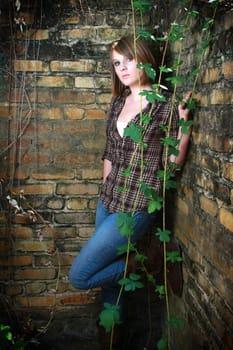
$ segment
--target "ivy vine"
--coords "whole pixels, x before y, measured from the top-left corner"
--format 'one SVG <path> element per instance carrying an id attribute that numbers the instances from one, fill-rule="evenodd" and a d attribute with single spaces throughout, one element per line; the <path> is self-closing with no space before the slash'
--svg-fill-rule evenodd
<path id="1" fill-rule="evenodd" d="M 127 187 L 127 180 L 130 175 L 131 167 L 134 162 L 134 154 L 123 175 L 125 178 L 125 184 L 118 190 L 122 192 L 122 212 L 119 213 L 119 218 L 117 224 L 120 234 L 128 239 L 128 244 L 124 246 L 118 247 L 119 254 L 126 253 L 126 267 L 123 276 L 119 282 L 121 288 L 116 305 L 105 304 L 104 309 L 100 314 L 100 324 L 105 328 L 107 332 L 111 331 L 111 338 L 113 340 L 114 326 L 120 323 L 119 311 L 118 304 L 123 291 L 134 291 L 139 288 L 144 287 L 139 274 L 126 274 L 129 255 L 131 251 L 136 252 L 135 259 L 141 262 L 142 270 L 146 273 L 148 281 L 154 285 L 155 292 L 165 299 L 166 309 L 166 331 L 157 343 L 157 350 L 171 350 L 171 328 L 179 328 L 184 325 L 185 320 L 177 315 L 171 315 L 170 311 L 168 287 L 167 284 L 167 263 L 173 263 L 183 261 L 178 251 L 167 252 L 166 245 L 171 240 L 172 232 L 167 229 L 165 214 L 166 203 L 165 196 L 167 190 L 176 187 L 176 183 L 174 177 L 175 164 L 168 167 L 168 155 L 178 156 L 178 146 L 179 142 L 171 136 L 169 134 L 174 107 L 176 103 L 181 101 L 177 97 L 177 87 L 184 85 L 188 80 L 192 86 L 192 96 L 194 95 L 203 62 L 205 57 L 206 51 L 209 47 L 211 38 L 211 32 L 216 14 L 218 4 L 218 0 L 209 0 L 208 3 L 213 9 L 212 17 L 206 19 L 201 30 L 202 38 L 201 46 L 196 55 L 198 62 L 198 66 L 189 73 L 188 77 L 183 77 L 180 73 L 180 68 L 183 63 L 181 59 L 185 40 L 189 31 L 189 23 L 200 16 L 200 12 L 193 8 L 193 0 L 178 0 L 179 8 L 177 17 L 170 25 L 166 32 L 161 36 L 156 36 L 150 31 L 145 28 L 143 16 L 153 9 L 154 5 L 151 1 L 145 0 L 131 1 L 133 28 L 132 27 L 135 45 L 138 38 L 149 39 L 164 44 L 162 59 L 157 79 L 157 83 L 152 85 L 153 91 L 143 91 L 139 94 L 146 97 L 147 101 L 153 104 L 157 101 L 161 102 L 167 101 L 163 91 L 168 89 L 167 85 L 162 84 L 162 76 L 165 75 L 165 82 L 171 85 L 173 90 L 172 99 L 172 106 L 168 124 L 162 129 L 169 135 L 165 138 L 160 139 L 166 151 L 165 164 L 164 169 L 159 171 L 156 175 L 163 180 L 163 187 L 162 196 L 159 196 L 154 189 L 148 186 L 140 179 L 140 185 L 138 191 L 143 191 L 148 200 L 148 212 L 152 213 L 163 208 L 163 214 L 162 227 L 158 227 L 155 233 L 154 233 L 163 244 L 164 256 L 164 285 L 158 285 L 154 277 L 146 269 L 144 263 L 146 257 L 138 252 L 136 246 L 131 243 L 131 237 L 133 233 L 134 222 L 133 213 L 124 213 L 124 193 Z M 127 127 L 124 135 L 130 137 L 136 144 L 136 150 L 140 149 L 142 159 L 141 164 L 142 170 L 145 165 L 143 162 L 143 152 L 147 145 L 143 141 L 144 134 L 151 117 L 149 113 L 145 115 L 141 114 L 140 124 L 136 125 L 132 123 Z M 164 63 L 169 43 L 175 43 L 179 43 L 179 48 L 178 57 L 172 63 L 168 68 Z M 146 74 L 154 80 L 156 77 L 156 73 L 149 63 L 144 64 L 138 63 L 137 68 L 145 70 Z M 193 124 L 192 120 L 180 119 L 179 124 L 183 135 L 190 132 L 190 128 Z M 194 97 L 190 97 L 187 103 L 188 109 L 193 110 L 197 107 Z M 136 28 L 136 14 L 140 19 L 140 28 Z M 112 340 L 109 349 L 112 350 Z M 133 205 L 136 209 L 137 202 Z"/>

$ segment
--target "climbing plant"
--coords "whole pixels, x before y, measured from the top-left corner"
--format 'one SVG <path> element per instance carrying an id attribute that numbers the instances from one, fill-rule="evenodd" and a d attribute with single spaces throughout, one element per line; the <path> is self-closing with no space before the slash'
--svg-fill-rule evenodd
<path id="1" fill-rule="evenodd" d="M 122 211 L 119 215 L 117 224 L 121 235 L 127 237 L 128 242 L 127 246 L 119 247 L 120 254 L 126 253 L 126 265 L 123 277 L 119 282 L 121 288 L 116 305 L 104 304 L 105 308 L 100 315 L 100 324 L 105 327 L 107 332 L 111 331 L 111 338 L 113 340 L 114 326 L 120 322 L 118 304 L 123 291 L 135 291 L 135 289 L 143 287 L 140 274 L 132 274 L 127 275 L 127 267 L 130 251 L 136 252 L 136 259 L 141 262 L 144 271 L 147 275 L 148 281 L 154 284 L 154 288 L 155 292 L 165 299 L 166 311 L 166 331 L 157 344 L 157 349 L 162 350 L 171 350 L 171 329 L 180 327 L 184 324 L 184 320 L 178 315 L 170 315 L 169 295 L 167 283 L 167 262 L 180 262 L 182 258 L 177 251 L 168 252 L 166 248 L 167 243 L 171 240 L 172 232 L 167 229 L 166 216 L 166 191 L 171 188 L 175 188 L 174 173 L 177 169 L 176 163 L 169 164 L 168 159 L 172 154 L 175 158 L 179 153 L 179 144 L 181 140 L 178 141 L 170 135 L 171 121 L 176 103 L 182 103 L 181 99 L 177 97 L 179 86 L 184 90 L 188 87 L 184 84 L 188 81 L 191 88 L 191 92 L 190 97 L 187 102 L 187 109 L 194 110 L 196 106 L 194 95 L 203 62 L 205 58 L 206 51 L 209 47 L 211 38 L 211 31 L 216 14 L 218 2 L 217 0 L 209 0 L 208 3 L 211 7 L 212 13 L 211 17 L 206 19 L 201 30 L 201 45 L 196 54 L 198 65 L 184 78 L 180 73 L 180 69 L 182 65 L 182 55 L 185 40 L 189 31 L 190 22 L 197 18 L 201 15 L 198 10 L 194 8 L 192 0 L 179 0 L 180 9 L 177 12 L 177 17 L 168 25 L 167 30 L 160 35 L 156 35 L 145 27 L 143 18 L 145 14 L 152 10 L 154 3 L 146 0 L 140 0 L 138 1 L 131 1 L 133 29 L 132 30 L 135 43 L 139 38 L 148 39 L 163 45 L 162 60 L 157 77 L 154 70 L 148 63 L 144 64 L 138 62 L 138 69 L 144 69 L 147 75 L 158 81 L 152 85 L 154 91 L 142 91 L 140 96 L 146 96 L 146 98 L 153 106 L 157 101 L 161 102 L 167 101 L 163 90 L 168 90 L 168 84 L 172 89 L 171 110 L 168 123 L 163 129 L 167 136 L 161 139 L 166 154 L 164 168 L 155 175 L 163 179 L 163 187 L 162 196 L 159 196 L 155 191 L 140 180 L 140 185 L 137 191 L 143 191 L 145 195 L 149 200 L 147 209 L 149 214 L 162 209 L 163 215 L 162 226 L 154 233 L 163 244 L 164 258 L 164 285 L 156 285 L 156 279 L 152 276 L 146 270 L 144 263 L 146 257 L 139 253 L 134 245 L 132 245 L 130 237 L 132 236 L 134 224 L 133 213 L 124 213 L 124 192 L 127 187 L 127 181 L 131 167 L 135 160 L 133 155 L 125 172 L 125 182 L 122 190 Z M 143 137 L 151 117 L 150 114 L 144 116 L 141 110 L 140 119 L 140 125 L 136 125 L 132 122 L 126 129 L 124 135 L 131 138 L 136 144 L 136 149 L 140 149 L 141 155 L 141 175 L 145 165 L 143 161 L 143 151 L 146 146 L 143 140 Z M 169 44 L 178 43 L 179 47 L 177 58 L 168 66 L 164 63 Z M 181 118 L 179 125 L 182 135 L 189 133 L 193 124 L 192 120 L 185 121 Z M 139 15 L 140 21 L 140 27 L 136 27 L 136 15 Z M 134 209 L 137 205 L 137 201 L 134 202 Z M 166 84 L 161 84 L 163 79 Z M 109 348 L 112 349 L 112 341 Z"/>
<path id="2" fill-rule="evenodd" d="M 164 284 L 158 285 L 155 278 L 146 269 L 144 263 L 146 257 L 138 252 L 136 247 L 130 242 L 134 224 L 133 213 L 129 214 L 124 213 L 124 192 L 127 187 L 127 178 L 134 160 L 133 156 L 125 173 L 125 182 L 122 188 L 122 211 L 117 224 L 122 235 L 127 237 L 128 245 L 119 248 L 119 254 L 126 254 L 126 268 L 123 276 L 119 282 L 121 289 L 118 300 L 119 300 L 123 291 L 133 291 L 144 286 L 139 273 L 127 275 L 127 265 L 130 252 L 134 251 L 136 259 L 141 262 L 143 271 L 146 273 L 148 281 L 153 284 L 155 292 L 165 299 L 166 305 L 166 331 L 157 344 L 159 350 L 171 349 L 171 329 L 180 327 L 184 321 L 179 315 L 171 315 L 170 310 L 166 270 L 167 262 L 177 262 L 183 258 L 176 252 L 168 252 L 166 248 L 167 243 L 171 240 L 172 232 L 168 230 L 165 216 L 166 206 L 166 190 L 175 187 L 174 174 L 175 168 L 168 167 L 168 155 L 178 156 L 178 142 L 169 135 L 170 124 L 175 104 L 182 100 L 178 97 L 178 86 L 185 90 L 187 81 L 191 87 L 193 97 L 201 70 L 211 39 L 211 32 L 218 5 L 218 0 L 208 0 L 212 15 L 204 21 L 204 25 L 200 28 L 202 41 L 196 53 L 198 65 L 184 78 L 180 72 L 182 67 L 182 56 L 185 40 L 189 32 L 189 25 L 191 21 L 199 18 L 201 14 L 193 5 L 193 0 L 179 0 L 180 8 L 177 12 L 176 18 L 167 23 L 167 27 L 162 30 L 158 27 L 156 34 L 145 27 L 144 18 L 151 11 L 157 12 L 157 4 L 153 1 L 141 0 L 131 1 L 132 17 L 132 31 L 135 42 L 140 38 L 150 40 L 163 47 L 161 63 L 159 67 L 159 72 L 155 72 L 149 64 L 138 63 L 138 69 L 144 69 L 147 74 L 157 82 L 153 84 L 153 91 L 142 91 L 141 96 L 145 96 L 152 105 L 158 101 L 167 101 L 164 92 L 168 89 L 172 90 L 172 107 L 168 125 L 163 130 L 168 136 L 160 140 L 166 149 L 165 168 L 156 175 L 164 180 L 162 196 L 157 195 L 155 191 L 142 182 L 139 191 L 143 191 L 149 200 L 148 212 L 152 213 L 158 210 L 163 210 L 162 226 L 153 234 L 163 243 L 164 257 Z M 143 172 L 143 151 L 146 145 L 143 141 L 143 137 L 151 117 L 149 112 L 146 116 L 141 113 L 140 127 L 132 123 L 126 130 L 124 134 L 133 140 L 141 151 L 142 156 L 141 167 Z M 106 304 L 104 309 L 100 315 L 101 324 L 113 335 L 114 331 L 114 326 L 120 322 L 118 306 L 117 305 Z M 13 147 L 23 134 L 31 120 L 32 107 L 27 98 L 29 112 L 25 118 L 25 126 L 11 143 L 7 147 L 4 152 Z M 165 60 L 168 51 L 169 44 L 179 43 L 179 50 L 176 59 L 166 65 Z M 185 121 L 181 119 L 179 124 L 183 134 L 189 133 L 193 123 L 191 120 Z M 24 18 L 15 16 L 15 23 L 21 32 L 25 29 L 26 23 Z M 45 224 L 36 211 L 27 203 L 27 208 L 31 209 L 28 213 L 34 218 L 38 218 Z M 15 209 L 23 211 L 10 195 L 7 200 Z M 191 111 L 196 108 L 194 98 L 190 98 L 186 104 Z M 22 192 L 19 197 L 21 201 L 26 200 Z M 136 17 L 140 19 L 140 27 L 136 25 Z M 48 325 L 49 326 L 54 312 L 53 308 Z M 60 273 L 58 273 L 58 284 Z M 135 209 L 137 204 L 135 200 Z M 109 348 L 112 349 L 112 343 Z"/>

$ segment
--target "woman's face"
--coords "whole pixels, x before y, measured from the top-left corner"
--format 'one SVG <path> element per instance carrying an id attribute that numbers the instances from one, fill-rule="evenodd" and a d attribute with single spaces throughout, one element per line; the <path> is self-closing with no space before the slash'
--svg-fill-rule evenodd
<path id="1" fill-rule="evenodd" d="M 131 87 L 138 86 L 139 84 L 139 80 L 144 71 L 141 70 L 136 67 L 137 63 L 136 63 L 135 59 L 130 59 L 127 57 L 118 53 L 117 51 L 113 50 L 112 53 L 112 63 L 116 74 L 123 85 Z"/>

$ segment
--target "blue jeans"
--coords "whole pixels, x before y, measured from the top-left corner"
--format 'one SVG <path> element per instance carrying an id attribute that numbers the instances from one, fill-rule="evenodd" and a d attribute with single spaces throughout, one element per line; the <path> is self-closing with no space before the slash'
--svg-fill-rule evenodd
<path id="1" fill-rule="evenodd" d="M 94 233 L 76 257 L 71 267 L 69 275 L 70 281 L 73 286 L 78 289 L 89 289 L 97 287 L 102 287 L 102 302 L 105 303 L 116 304 L 120 289 L 119 280 L 123 275 L 125 267 L 125 261 L 117 253 L 117 247 L 127 243 L 127 237 L 122 237 L 116 224 L 118 217 L 118 213 L 111 213 L 106 210 L 100 200 L 99 200 L 96 213 L 96 228 Z M 133 243 L 140 239 L 143 235 L 153 224 L 157 217 L 157 213 L 149 214 L 146 210 L 135 212 L 134 217 L 135 225 L 133 234 L 131 237 L 131 242 Z M 120 310 L 120 314 L 122 317 L 123 303 L 123 297 L 122 297 L 119 304 Z"/>

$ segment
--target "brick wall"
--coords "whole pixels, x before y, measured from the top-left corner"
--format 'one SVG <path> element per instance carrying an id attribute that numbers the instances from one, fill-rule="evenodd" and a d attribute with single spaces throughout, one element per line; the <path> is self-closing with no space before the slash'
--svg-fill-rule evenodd
<path id="1" fill-rule="evenodd" d="M 232 302 L 233 288 L 232 254 L 233 248 L 233 218 L 232 203 L 233 186 L 232 139 L 233 131 L 232 104 L 233 100 L 232 89 L 233 74 L 232 27 L 233 12 L 219 8 L 212 31 L 210 46 L 206 52 L 199 80 L 197 85 L 195 97 L 198 101 L 198 106 L 194 118 L 195 123 L 188 158 L 181 177 L 178 181 L 178 190 L 172 199 L 173 205 L 169 207 L 172 218 L 174 234 L 178 237 L 183 249 L 184 265 L 184 288 L 182 300 L 171 299 L 172 312 L 182 315 L 186 321 L 186 326 L 174 333 L 175 342 L 174 349 L 233 349 L 233 306 Z M 199 59 L 195 54 L 201 48 L 202 36 L 197 31 L 196 20 L 190 23 L 189 29 L 192 34 L 184 44 L 183 64 L 181 71 L 182 75 L 187 77 L 192 69 L 197 67 Z M 212 12 L 202 4 L 195 9 L 201 11 L 210 17 Z M 178 47 L 174 43 L 173 48 L 173 55 L 177 55 Z M 198 24 L 203 25 L 204 17 Z M 192 80 L 186 84 L 191 87 Z"/>
<path id="2" fill-rule="evenodd" d="M 22 203 L 26 213 L 15 213 L 6 209 L 8 205 L 3 196 L 1 202 L 0 252 L 1 264 L 1 290 L 4 308 L 17 313 L 38 326 L 45 326 L 56 306 L 56 316 L 61 319 L 66 318 L 70 328 L 79 332 L 79 328 L 93 332 L 95 319 L 99 309 L 99 291 L 77 291 L 72 288 L 67 277 L 72 260 L 93 230 L 96 203 L 100 189 L 102 173 L 101 157 L 104 145 L 106 116 L 111 96 L 107 50 L 106 45 L 124 33 L 131 31 L 132 19 L 129 1 L 113 2 L 107 6 L 100 1 L 77 2 L 71 0 L 64 3 L 47 1 L 42 10 L 34 4 L 22 6 L 21 12 L 10 14 L 24 16 L 27 24 L 21 33 L 19 25 L 12 23 L 14 35 L 10 35 L 8 7 L 0 15 L 4 49 L 4 68 L 1 72 L 0 105 L 1 128 L 0 132 L 1 160 L 2 195 L 9 188 Z M 233 328 L 232 319 L 232 242 L 233 222 L 232 203 L 233 193 L 232 136 L 233 132 L 232 113 L 232 12 L 220 7 L 213 29 L 212 44 L 205 57 L 195 96 L 198 101 L 198 108 L 194 115 L 195 124 L 188 158 L 181 176 L 178 180 L 178 191 L 171 196 L 173 205 L 170 209 L 171 225 L 183 248 L 184 262 L 184 290 L 182 298 L 170 297 L 175 312 L 183 316 L 187 322 L 175 335 L 177 349 L 207 349 L 231 349 Z M 209 8 L 197 3 L 197 9 L 203 12 L 199 20 L 193 20 L 185 45 L 184 61 L 181 72 L 185 77 L 197 64 L 195 53 L 200 43 L 198 24 L 211 14 Z M 157 16 L 145 16 L 145 24 L 151 28 L 161 15 L 167 14 L 161 3 L 157 8 Z M 178 48 L 175 43 L 171 50 L 171 57 L 176 56 Z M 168 11 L 172 17 L 177 7 L 174 3 Z M 28 209 L 36 210 L 36 223 Z M 20 191 L 27 200 L 19 199 Z M 190 88 L 192 80 L 183 89 Z"/>

